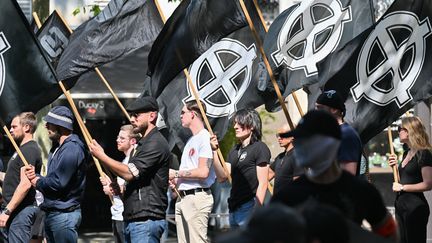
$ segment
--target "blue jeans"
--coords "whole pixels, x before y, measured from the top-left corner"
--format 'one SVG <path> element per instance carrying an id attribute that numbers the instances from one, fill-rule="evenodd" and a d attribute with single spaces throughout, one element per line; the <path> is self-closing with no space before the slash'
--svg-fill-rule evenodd
<path id="1" fill-rule="evenodd" d="M 253 199 L 241 205 L 236 209 L 233 211 L 229 213 L 229 219 L 230 227 L 232 228 L 236 228 L 240 226 L 245 225 L 253 212 L 255 205 L 255 199 Z"/>
<path id="2" fill-rule="evenodd" d="M 160 220 L 151 220 L 132 222 L 125 222 L 125 242 L 130 243 L 137 243 L 135 242 L 144 243 L 159 243 L 162 235 L 166 227 L 166 222 L 162 219 Z"/>
<path id="3" fill-rule="evenodd" d="M 46 212 L 45 225 L 45 229 L 48 240 L 48 242 L 56 243 L 58 242 L 67 243 L 72 242 L 76 243 L 78 239 L 78 229 L 81 222 L 81 209 L 77 209 L 71 212 Z"/>
<path id="4" fill-rule="evenodd" d="M 28 243 L 31 238 L 31 228 L 34 222 L 36 217 L 36 213 L 38 209 L 36 206 L 27 206 L 14 216 L 14 218 L 10 218 L 8 223 L 10 224 L 8 228 L 2 228 L 2 234 L 5 242 L 23 242 Z"/>

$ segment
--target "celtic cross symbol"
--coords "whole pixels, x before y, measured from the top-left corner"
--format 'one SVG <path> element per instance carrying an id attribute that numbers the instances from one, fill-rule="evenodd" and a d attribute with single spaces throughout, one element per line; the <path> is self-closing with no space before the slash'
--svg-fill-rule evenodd
<path id="1" fill-rule="evenodd" d="M 253 60 L 257 57 L 255 43 L 248 47 L 239 41 L 229 38 L 225 38 L 215 44 L 196 60 L 191 66 L 189 71 L 193 82 L 198 91 L 200 97 L 206 105 L 208 116 L 215 117 L 231 116 L 236 110 L 236 104 L 241 98 L 251 82 Z M 192 98 L 189 84 L 187 84 L 189 96 L 182 100 L 187 101 L 194 99 Z"/>
<path id="2" fill-rule="evenodd" d="M 371 102 L 383 107 L 393 101 L 400 107 L 404 106 L 408 102 L 413 99 L 409 91 L 415 82 L 423 66 L 426 50 L 425 39 L 431 34 L 431 28 L 428 17 L 421 22 L 415 13 L 404 11 L 398 11 L 385 16 L 375 29 L 369 36 L 362 48 L 357 63 L 357 83 L 351 88 L 351 92 L 354 99 L 357 103 L 363 96 Z M 379 59 L 373 55 L 377 53 L 381 53 Z M 387 85 L 384 88 L 383 83 Z"/>
<path id="3" fill-rule="evenodd" d="M 7 51 L 10 47 L 10 45 L 7 40 L 3 32 L 0 32 L 0 95 L 2 94 L 5 82 L 5 62 L 3 57 L 3 53 Z"/>
<path id="4" fill-rule="evenodd" d="M 335 49 L 338 45 L 342 36 L 344 25 L 352 20 L 351 7 L 343 8 L 340 1 L 330 0 L 304 0 L 291 12 L 285 21 L 278 36 L 277 45 L 277 50 L 272 53 L 272 58 L 278 67 L 282 65 L 291 70 L 303 70 L 307 77 L 317 74 L 317 68 L 316 63 L 323 59 Z"/>

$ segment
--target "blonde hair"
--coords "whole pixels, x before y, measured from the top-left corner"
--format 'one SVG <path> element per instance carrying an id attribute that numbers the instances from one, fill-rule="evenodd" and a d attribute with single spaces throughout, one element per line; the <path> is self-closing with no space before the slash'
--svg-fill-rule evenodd
<path id="1" fill-rule="evenodd" d="M 120 127 L 120 130 L 123 131 L 127 132 L 130 139 L 136 139 L 136 141 L 140 140 L 141 137 L 140 134 L 134 132 L 133 130 L 133 126 L 129 124 L 125 125 L 124 125 Z"/>
<path id="2" fill-rule="evenodd" d="M 406 129 L 408 132 L 408 137 L 410 144 L 410 148 L 417 150 L 427 149 L 431 151 L 432 147 L 429 141 L 429 138 L 427 133 L 425 127 L 422 122 L 417 116 L 412 116 L 414 117 L 408 117 L 402 118 L 402 128 Z"/>

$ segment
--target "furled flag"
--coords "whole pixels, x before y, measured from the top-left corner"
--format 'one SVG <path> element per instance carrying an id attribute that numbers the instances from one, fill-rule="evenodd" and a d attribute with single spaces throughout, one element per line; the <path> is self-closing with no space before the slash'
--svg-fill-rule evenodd
<path id="1" fill-rule="evenodd" d="M 152 47 L 149 57 L 149 69 L 148 73 L 151 78 L 151 93 L 155 98 L 160 94 L 165 86 L 180 72 L 191 64 L 215 43 L 232 32 L 248 25 L 238 0 L 183 0 L 168 20 Z M 244 0 L 249 10 L 253 6 L 252 0 Z"/>
<path id="2" fill-rule="evenodd" d="M 219 40 L 204 53 L 196 59 L 188 69 L 193 84 L 199 93 L 199 97 L 206 106 L 209 120 L 215 133 L 222 139 L 230 125 L 229 120 L 237 110 L 245 108 L 255 108 L 261 105 L 265 104 L 267 110 L 272 111 L 279 106 L 273 87 L 266 78 L 268 75 L 249 26 L 246 26 Z M 180 72 L 174 80 L 167 84 L 157 99 L 160 106 L 160 111 L 170 132 L 170 145 L 177 144 L 179 148 L 183 148 L 184 144 L 191 135 L 189 130 L 181 127 L 180 114 L 184 102 L 195 99 L 184 73 Z M 261 29 L 260 34 L 264 35 L 262 25 L 256 28 Z"/>
<path id="3" fill-rule="evenodd" d="M 61 55 L 69 42 L 70 33 L 67 27 L 59 15 L 55 9 L 49 17 L 44 23 L 38 31 L 36 35 L 40 43 L 54 68 L 56 68 Z"/>
<path id="4" fill-rule="evenodd" d="M 2 0 L 0 3 L 0 120 L 8 124 L 14 116 L 23 111 L 31 111 L 36 112 L 41 108 L 49 104 L 59 96 L 61 92 L 53 70 L 48 61 L 43 55 L 43 51 L 32 31 L 24 15 L 15 0 Z"/>
<path id="5" fill-rule="evenodd" d="M 68 45 L 61 56 L 56 71 L 60 80 L 63 80 L 78 76 L 87 71 L 104 64 L 113 61 L 138 49 L 143 47 L 150 46 L 156 38 L 162 27 L 163 23 L 153 0 L 111 0 L 109 4 L 98 15 L 79 26 L 70 37 Z"/>
<path id="6" fill-rule="evenodd" d="M 373 24 L 374 16 L 371 0 L 304 0 L 299 3 L 294 5 L 283 12 L 276 18 L 270 27 L 264 42 L 264 49 L 275 76 L 278 81 L 281 91 L 285 97 L 294 91 L 303 87 L 317 82 L 318 72 L 316 64 L 337 48 L 343 45 L 369 27 Z"/>
<path id="7" fill-rule="evenodd" d="M 430 98 L 432 93 L 432 38 L 431 33 L 432 3 L 428 1 L 416 0 L 396 0 L 380 20 L 372 27 L 351 41 L 347 45 L 328 56 L 325 61 L 319 64 L 319 79 L 325 90 L 333 89 L 338 91 L 346 100 L 347 111 L 346 119 L 359 132 L 361 139 L 365 143 L 389 125 L 409 109 L 421 101 Z"/>

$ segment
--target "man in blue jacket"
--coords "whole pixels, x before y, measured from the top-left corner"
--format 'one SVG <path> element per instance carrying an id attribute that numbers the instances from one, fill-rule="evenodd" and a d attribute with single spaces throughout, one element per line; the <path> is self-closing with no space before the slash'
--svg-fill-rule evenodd
<path id="1" fill-rule="evenodd" d="M 81 213 L 80 204 L 82 200 L 84 190 L 86 174 L 86 161 L 88 153 L 84 145 L 77 135 L 73 134 L 73 113 L 66 107 L 62 106 L 58 106 L 51 109 L 48 114 L 44 118 L 49 137 L 53 144 L 53 146 L 48 157 L 48 164 L 47 175 L 43 177 L 36 175 L 33 166 L 27 166 L 25 172 L 32 185 L 44 195 L 44 201 L 41 205 L 41 209 L 46 212 L 45 225 L 46 232 L 49 242 L 77 242 L 78 236 L 77 230 L 81 221 Z"/>

